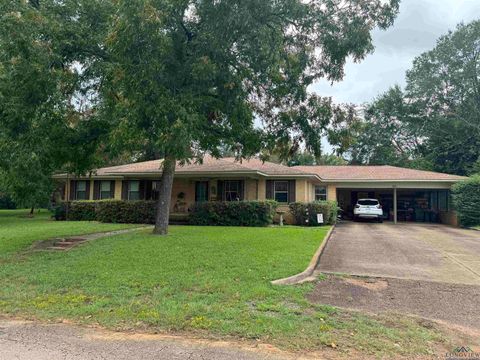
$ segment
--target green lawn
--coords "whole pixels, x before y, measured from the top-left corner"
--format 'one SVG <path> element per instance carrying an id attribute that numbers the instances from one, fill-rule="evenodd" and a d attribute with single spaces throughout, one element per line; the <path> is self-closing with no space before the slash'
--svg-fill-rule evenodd
<path id="1" fill-rule="evenodd" d="M 0 259 L 10 253 L 22 250 L 29 247 L 34 242 L 38 240 L 45 240 L 50 238 L 71 235 L 81 235 L 91 233 L 122 229 L 132 227 L 132 225 L 118 224 L 103 224 L 96 222 L 58 222 L 51 219 L 51 213 L 46 210 L 35 211 L 34 217 L 29 217 L 29 210 L 19 209 L 21 210 L 0 210 Z"/>
<path id="2" fill-rule="evenodd" d="M 298 273 L 305 269 L 329 228 L 301 228 L 297 227 L 247 228 L 172 226 L 167 237 L 155 236 L 146 231 L 99 239 L 85 244 L 68 252 L 31 252 L 7 255 L 0 267 L 0 312 L 19 316 L 50 320 L 65 318 L 81 323 L 97 323 L 105 327 L 122 330 L 185 332 L 203 337 L 255 339 L 292 350 L 317 350 L 333 344 L 340 350 L 352 349 L 378 355 L 407 354 L 426 354 L 443 339 L 435 330 L 423 327 L 419 321 L 392 316 L 373 317 L 337 310 L 328 306 L 311 305 L 304 297 L 314 285 L 289 286 L 272 286 L 269 281 Z M 44 218 L 35 220 L 18 218 L 14 216 L 3 216 L 0 221 L 10 225 L 0 228 L 1 252 L 25 248 L 32 239 L 70 232 L 82 233 L 102 229 L 101 225 L 92 223 L 50 223 Z M 36 233 L 36 237 L 30 234 L 29 228 Z"/>

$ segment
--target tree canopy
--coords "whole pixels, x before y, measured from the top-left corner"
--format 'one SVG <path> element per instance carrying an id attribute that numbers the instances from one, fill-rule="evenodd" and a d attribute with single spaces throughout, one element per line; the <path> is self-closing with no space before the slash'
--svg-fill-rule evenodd
<path id="1" fill-rule="evenodd" d="M 262 150 L 291 144 L 294 150 L 301 146 L 317 156 L 321 153 L 321 136 L 327 132 L 329 123 L 343 121 L 348 111 L 332 104 L 331 99 L 308 93 L 308 86 L 321 77 L 334 82 L 343 78 L 346 59 L 361 61 L 372 49 L 371 29 L 390 27 L 398 11 L 398 0 L 205 0 L 38 0 L 2 3 L 0 25 L 0 116 L 2 135 L 0 146 L 11 151 L 0 163 L 11 179 L 20 177 L 22 167 L 13 165 L 29 161 L 38 171 L 38 178 L 47 179 L 55 169 L 63 168 L 79 173 L 93 167 L 99 150 L 118 150 L 148 158 L 160 156 L 164 159 L 156 232 L 166 233 L 172 180 L 176 163 L 201 159 L 206 152 L 219 157 L 225 149 L 230 149 L 238 158 L 253 156 Z M 108 141 L 100 142 L 108 131 Z"/>
<path id="2" fill-rule="evenodd" d="M 397 85 L 366 106 L 365 117 L 358 130 L 358 137 L 349 150 L 354 162 L 369 164 L 391 164 L 435 170 L 454 174 L 465 175 L 478 171 L 480 162 L 480 21 L 475 21 L 466 25 L 462 24 L 453 32 L 441 37 L 434 49 L 421 55 L 414 60 L 413 67 L 407 74 L 407 86 L 403 92 Z"/>
<path id="3" fill-rule="evenodd" d="M 3 186 L 19 204 L 31 207 L 47 203 L 52 190 L 52 173 L 63 168 L 76 173 L 87 172 L 92 166 L 100 134 L 105 131 L 96 118 L 76 103 L 88 89 L 90 74 L 81 71 L 82 64 L 88 64 L 100 49 L 94 38 L 97 29 L 95 17 L 101 14 L 101 6 L 94 6 L 93 0 L 84 2 L 44 0 L 34 1 L 3 2 L 0 6 L 0 166 Z"/>
<path id="4" fill-rule="evenodd" d="M 164 156 L 162 184 L 166 185 L 160 191 L 159 222 L 156 227 L 165 233 L 167 215 L 161 212 L 168 207 L 175 162 L 201 158 L 206 151 L 217 157 L 226 145 L 239 157 L 252 156 L 262 149 L 290 143 L 296 146 L 301 143 L 315 155 L 320 155 L 321 136 L 336 113 L 330 99 L 307 93 L 307 87 L 317 79 L 340 80 L 347 57 L 359 61 L 373 49 L 370 32 L 375 27 L 385 28 L 391 24 L 398 10 L 398 1 L 305 1 L 293 0 L 270 1 L 262 0 L 230 0 L 216 1 L 194 0 L 164 0 L 160 1 L 118 0 L 105 43 L 108 56 L 106 82 L 102 89 L 104 113 L 118 120 L 118 126 L 114 134 L 116 139 L 127 138 L 133 147 L 154 144 Z"/>

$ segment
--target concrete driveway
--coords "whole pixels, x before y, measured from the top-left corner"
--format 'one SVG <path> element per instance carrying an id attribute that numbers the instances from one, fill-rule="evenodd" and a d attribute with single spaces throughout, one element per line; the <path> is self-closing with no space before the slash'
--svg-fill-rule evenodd
<path id="1" fill-rule="evenodd" d="M 480 285 L 480 232 L 433 224 L 420 224 L 412 223 L 398 224 L 386 223 L 385 224 L 342 222 L 335 228 L 322 256 L 317 270 L 322 272 L 341 273 L 356 275 L 434 281 L 449 283 Z"/>

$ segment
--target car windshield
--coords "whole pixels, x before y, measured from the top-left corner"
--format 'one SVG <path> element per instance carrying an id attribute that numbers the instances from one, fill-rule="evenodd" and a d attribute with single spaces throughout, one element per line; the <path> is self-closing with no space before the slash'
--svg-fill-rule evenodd
<path id="1" fill-rule="evenodd" d="M 376 200 L 368 199 L 358 200 L 358 204 L 364 206 L 374 206 L 378 205 L 378 201 Z"/>

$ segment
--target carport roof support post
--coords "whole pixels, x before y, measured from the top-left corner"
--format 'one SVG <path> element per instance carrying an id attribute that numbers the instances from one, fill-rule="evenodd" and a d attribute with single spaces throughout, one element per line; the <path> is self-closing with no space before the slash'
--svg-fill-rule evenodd
<path id="1" fill-rule="evenodd" d="M 397 188 L 395 184 L 393 187 L 393 206 L 394 224 L 397 224 Z"/>

